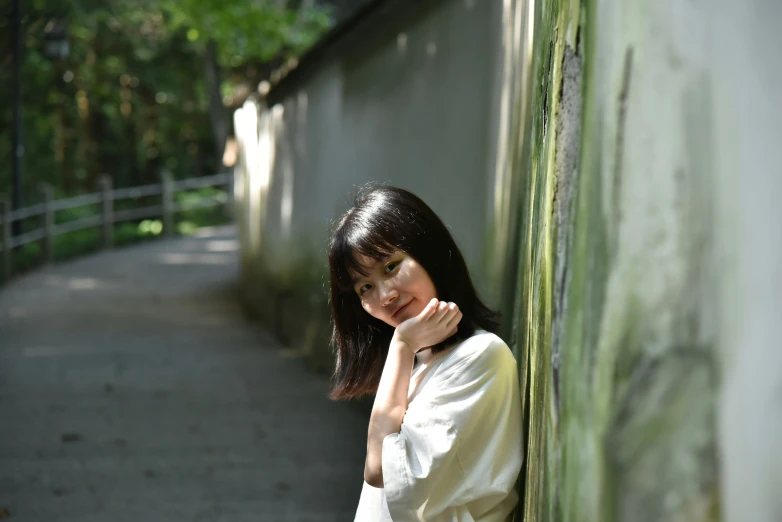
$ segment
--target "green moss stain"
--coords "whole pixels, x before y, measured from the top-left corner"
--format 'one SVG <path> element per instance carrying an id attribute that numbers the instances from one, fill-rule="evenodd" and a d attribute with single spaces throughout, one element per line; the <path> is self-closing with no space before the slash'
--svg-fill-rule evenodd
<path id="1" fill-rule="evenodd" d="M 718 474 L 714 433 L 716 377 L 713 349 L 698 318 L 702 316 L 704 283 L 698 268 L 707 265 L 708 231 L 704 176 L 687 171 L 708 171 L 707 165 L 695 154 L 671 177 L 676 184 L 674 201 L 646 199 L 638 195 L 639 170 L 627 145 L 641 139 L 629 124 L 636 78 L 644 43 L 631 35 L 597 32 L 597 3 L 550 0 L 536 4 L 531 124 L 524 132 L 531 145 L 523 161 L 521 244 L 516 317 L 529 426 L 523 512 L 524 521 L 613 522 L 624 520 L 652 521 L 719 520 Z M 637 23 L 645 18 L 640 8 L 601 3 L 603 19 L 630 17 Z M 660 236 L 673 246 L 665 251 L 667 268 L 631 261 L 655 252 Z M 685 127 L 709 108 L 691 98 L 684 108 Z M 582 88 L 578 111 L 572 113 L 572 97 L 563 102 L 563 84 L 571 90 L 576 83 Z M 578 160 L 573 167 L 572 146 L 557 140 L 567 133 L 578 142 Z M 684 274 L 688 290 L 678 290 L 665 276 Z M 635 187 L 634 202 L 649 205 L 645 210 L 628 206 L 626 187 Z M 619 232 L 628 226 L 638 227 L 630 244 Z M 709 128 L 695 128 L 687 136 L 702 136 Z M 573 189 L 573 204 L 557 199 L 570 197 L 566 190 Z M 696 141 L 687 150 L 699 152 L 703 144 Z M 652 282 L 665 288 L 663 294 L 648 285 Z"/>
<path id="2" fill-rule="evenodd" d="M 567 45 L 575 46 L 578 32 L 579 6 L 577 2 L 552 2 L 536 3 L 536 37 L 533 52 L 533 105 L 530 126 L 527 132 L 531 145 L 528 149 L 528 157 L 523 161 L 522 234 L 519 279 L 520 296 L 517 319 L 522 359 L 529 369 L 528 390 L 529 422 L 523 516 L 525 521 L 555 520 L 558 516 L 560 441 L 558 396 L 552 363 L 552 348 L 554 319 L 554 269 L 556 262 L 557 223 L 555 213 L 555 199 L 558 191 L 556 171 L 556 119 L 559 113 L 562 79 L 562 66 Z"/>
<path id="3" fill-rule="evenodd" d="M 307 249 L 301 245 L 313 244 L 308 237 L 293 238 L 286 244 L 278 245 L 273 251 L 266 249 L 243 260 L 242 286 L 241 291 L 246 310 L 269 330 L 282 345 L 301 356 L 311 369 L 321 373 L 330 373 L 333 363 L 330 348 L 331 321 L 328 300 L 328 272 L 326 255 L 313 248 Z"/>

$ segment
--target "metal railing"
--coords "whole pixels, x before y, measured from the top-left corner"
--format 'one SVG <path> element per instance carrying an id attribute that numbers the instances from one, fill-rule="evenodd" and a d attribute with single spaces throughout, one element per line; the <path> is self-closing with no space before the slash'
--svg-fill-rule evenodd
<path id="1" fill-rule="evenodd" d="M 99 180 L 99 192 L 64 199 L 54 200 L 52 187 L 44 184 L 41 189 L 43 202 L 12 211 L 9 198 L 0 196 L 0 277 L 4 282 L 12 276 L 11 254 L 14 249 L 38 241 L 42 242 L 43 262 L 54 262 L 53 238 L 59 235 L 90 228 L 100 227 L 102 248 L 110 248 L 114 241 L 114 224 L 126 221 L 153 218 L 161 218 L 163 235 L 172 235 L 174 228 L 174 215 L 178 212 L 230 204 L 233 179 L 233 173 L 227 173 L 175 181 L 171 175 L 166 173 L 161 177 L 161 183 L 125 188 L 113 189 L 111 179 L 106 175 Z M 228 197 L 205 197 L 193 202 L 176 202 L 174 197 L 176 192 L 207 187 L 217 187 L 229 184 Z M 100 205 L 98 214 L 61 223 L 55 222 L 55 212 L 89 205 Z M 114 211 L 115 201 L 160 195 L 160 204 L 131 209 Z M 41 217 L 41 227 L 12 236 L 12 223 Z"/>

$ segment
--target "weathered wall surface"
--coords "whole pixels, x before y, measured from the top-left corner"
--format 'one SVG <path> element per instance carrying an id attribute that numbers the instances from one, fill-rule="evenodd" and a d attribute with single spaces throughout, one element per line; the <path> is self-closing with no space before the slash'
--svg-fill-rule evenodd
<path id="1" fill-rule="evenodd" d="M 487 2 L 444 0 L 415 15 L 397 19 L 342 59 L 329 62 L 284 102 L 267 110 L 250 103 L 235 115 L 242 153 L 236 186 L 246 294 L 261 316 L 290 346 L 303 349 L 319 367 L 327 367 L 328 310 L 325 304 L 325 248 L 330 221 L 346 208 L 352 186 L 371 179 L 389 181 L 417 191 L 450 224 L 487 299 L 511 319 L 504 334 L 519 360 L 529 432 L 519 521 L 685 521 L 774 522 L 782 520 L 782 456 L 778 441 L 782 428 L 782 236 L 777 229 L 782 220 L 782 146 L 780 34 L 775 26 L 782 17 L 782 4 L 770 0 L 726 1 L 556 0 Z"/>
<path id="2" fill-rule="evenodd" d="M 428 2 L 388 17 L 350 49 L 319 65 L 316 72 L 292 89 L 280 103 L 268 108 L 251 101 L 234 116 L 243 157 L 237 169 L 238 218 L 243 242 L 243 280 L 248 302 L 287 345 L 310 353 L 312 363 L 321 368 L 329 367 L 326 246 L 331 223 L 350 205 L 350 196 L 358 185 L 374 180 L 408 188 L 430 204 L 451 229 L 466 258 L 477 287 L 488 302 L 496 303 L 499 283 L 489 281 L 503 276 L 502 250 L 493 249 L 488 263 L 489 244 L 496 239 L 497 218 L 494 206 L 497 134 L 493 121 L 500 110 L 497 69 L 501 61 L 500 3 L 465 0 Z"/>
<path id="3" fill-rule="evenodd" d="M 782 521 L 779 437 L 781 423 L 782 355 L 779 332 L 782 307 L 782 239 L 775 227 L 782 222 L 780 159 L 782 116 L 775 90 L 782 78 L 782 68 L 773 56 L 782 44 L 774 25 L 782 10 L 776 2 L 593 2 L 543 1 L 534 5 L 535 26 L 532 113 L 527 132 L 531 145 L 523 157 L 522 239 L 516 329 L 525 364 L 530 426 L 524 509 L 524 520 L 610 521 Z"/>

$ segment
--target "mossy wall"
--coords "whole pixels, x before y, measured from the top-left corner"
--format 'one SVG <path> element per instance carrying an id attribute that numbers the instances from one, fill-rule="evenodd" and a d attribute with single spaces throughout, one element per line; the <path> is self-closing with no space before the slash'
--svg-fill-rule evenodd
<path id="1" fill-rule="evenodd" d="M 781 138 L 779 103 L 772 88 L 782 69 L 771 57 L 782 42 L 770 19 L 782 9 L 771 2 L 732 3 L 546 0 L 530 3 L 535 28 L 530 96 L 526 100 L 532 116 L 524 131 L 527 147 L 519 164 L 522 178 L 521 241 L 515 312 L 529 429 L 522 519 L 528 521 L 782 521 L 782 505 L 768 487 L 782 484 L 779 468 L 772 472 L 761 456 L 779 463 L 779 445 L 767 434 L 782 424 L 778 400 L 771 399 L 771 386 L 782 389 L 782 358 L 776 324 L 782 315 L 781 279 L 782 239 L 767 218 L 782 222 L 782 212 L 765 195 L 782 191 L 777 149 L 766 145 Z M 741 368 L 746 364 L 764 379 L 755 381 Z M 756 445 L 752 451 L 741 438 L 750 436 Z M 751 346 L 757 362 L 746 358 Z"/>
<path id="2" fill-rule="evenodd" d="M 706 154 L 695 141 L 705 123 L 697 109 L 702 100 L 693 95 L 704 86 L 697 70 L 690 70 L 691 51 L 673 32 L 655 33 L 654 25 L 672 22 L 665 8 L 646 3 L 544 1 L 535 4 L 536 30 L 533 52 L 532 118 L 527 136 L 531 144 L 524 162 L 525 198 L 522 204 L 522 253 L 519 272 L 518 330 L 526 366 L 522 377 L 528 387 L 529 435 L 525 487 L 524 520 L 612 521 L 711 520 L 718 519 L 718 481 L 715 426 L 716 362 L 712 328 L 705 316 L 712 311 L 707 272 L 699 270 L 708 262 L 710 232 Z"/>

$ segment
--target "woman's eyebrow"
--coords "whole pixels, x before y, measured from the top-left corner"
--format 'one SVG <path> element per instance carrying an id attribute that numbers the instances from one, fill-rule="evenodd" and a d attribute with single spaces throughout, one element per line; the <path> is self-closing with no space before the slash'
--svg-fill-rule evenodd
<path id="1" fill-rule="evenodd" d="M 382 265 L 389 261 L 390 259 L 399 254 L 399 252 L 392 252 L 373 260 L 372 264 L 369 266 L 361 264 L 361 266 L 366 272 L 366 274 L 358 274 L 354 272 L 351 273 L 350 280 L 353 285 L 362 279 L 369 276 L 372 272 L 379 264 Z"/>
<path id="2" fill-rule="evenodd" d="M 354 285 L 365 278 L 368 277 L 368 273 L 367 275 L 355 273 L 352 273 L 350 279 L 352 285 Z"/>

